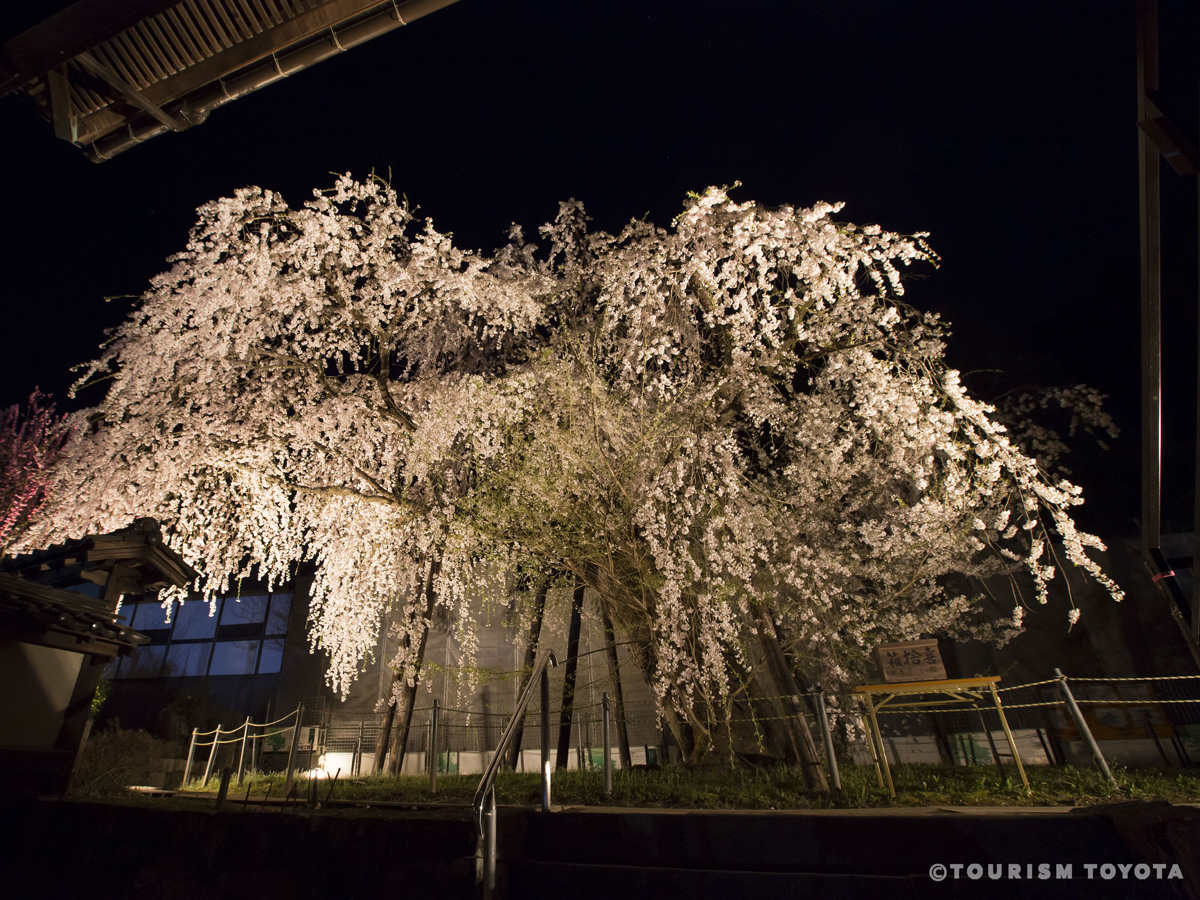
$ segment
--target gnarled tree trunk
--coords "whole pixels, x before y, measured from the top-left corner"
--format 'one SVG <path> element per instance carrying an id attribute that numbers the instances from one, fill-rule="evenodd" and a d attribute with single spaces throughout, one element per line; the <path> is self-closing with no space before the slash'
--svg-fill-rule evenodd
<path id="1" fill-rule="evenodd" d="M 390 742 L 392 752 L 387 764 L 388 774 L 398 774 L 401 768 L 408 738 L 416 692 L 420 682 L 420 670 L 423 664 L 430 622 L 436 598 L 433 585 L 440 568 L 440 558 L 431 564 L 430 570 L 422 585 L 425 601 L 416 662 L 411 684 L 405 680 L 406 672 L 396 672 L 393 676 L 386 716 L 377 741 L 375 753 L 375 772 L 382 771 Z M 394 699 L 396 685 L 404 680 L 401 697 L 398 701 Z M 397 707 L 400 706 L 401 723 L 399 729 L 394 729 Z M 406 632 L 402 645 L 407 649 L 410 645 L 410 634 Z"/>

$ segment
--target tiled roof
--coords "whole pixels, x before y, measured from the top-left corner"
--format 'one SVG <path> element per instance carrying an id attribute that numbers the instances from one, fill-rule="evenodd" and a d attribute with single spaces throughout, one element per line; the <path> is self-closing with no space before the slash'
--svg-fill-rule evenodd
<path id="1" fill-rule="evenodd" d="M 39 584 L 8 573 L 0 572 L 0 637 L 109 656 L 131 652 L 136 646 L 148 642 L 149 638 L 117 622 L 115 613 L 106 608 L 103 603 L 79 594 Z"/>
<path id="2" fill-rule="evenodd" d="M 66 587 L 88 582 L 103 586 L 107 583 L 108 576 L 118 565 L 123 568 L 121 589 L 122 593 L 138 593 L 171 585 L 183 586 L 199 576 L 182 558 L 163 544 L 157 522 L 152 519 L 138 519 L 128 528 L 102 535 L 90 535 L 51 546 L 47 548 L 0 561 L 0 571 L 51 587 Z"/>
<path id="3" fill-rule="evenodd" d="M 448 0 L 175 0 L 80 0 L 4 43 L 0 50 L 0 96 L 17 91 L 29 96 L 59 136 L 82 148 L 98 162 L 156 135 L 197 125 L 216 107 L 454 2 Z"/>

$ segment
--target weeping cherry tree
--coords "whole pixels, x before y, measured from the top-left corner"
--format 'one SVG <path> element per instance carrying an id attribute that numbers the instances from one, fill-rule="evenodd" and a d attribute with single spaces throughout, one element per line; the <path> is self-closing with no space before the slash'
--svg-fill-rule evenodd
<path id="1" fill-rule="evenodd" d="M 469 657 L 475 645 L 470 592 L 480 590 L 529 618 L 533 595 L 511 590 L 517 572 L 552 572 L 587 583 L 640 664 L 686 757 L 697 762 L 722 742 L 735 704 L 791 690 L 793 679 L 839 686 L 861 676 L 874 643 L 932 633 L 1002 640 L 1020 626 L 1022 604 L 1003 622 L 988 621 L 969 580 L 1021 568 L 1033 578 L 1032 602 L 1043 602 L 1058 567 L 1073 566 L 1121 597 L 1085 550 L 1103 545 L 1073 525 L 1079 489 L 1042 471 L 944 362 L 945 328 L 902 302 L 904 267 L 935 260 L 923 239 L 835 221 L 841 206 L 765 208 L 714 189 L 691 197 L 669 230 L 636 220 L 615 236 L 592 230 L 580 204 L 565 202 L 536 247 L 514 226 L 508 244 L 491 256 L 467 252 L 410 212 L 386 183 L 346 178 L 296 210 L 268 190 L 247 189 L 203 207 L 187 248 L 156 280 L 83 378 L 109 378 L 104 402 L 79 417 L 51 521 L 56 534 L 115 528 L 142 514 L 160 518 L 174 548 L 204 574 L 200 590 L 210 599 L 242 577 L 286 580 L 299 560 L 316 563 L 309 610 L 312 648 L 327 652 L 329 684 L 346 693 L 388 620 L 398 644 L 394 697 L 410 716 L 429 621 L 443 609 Z M 793 708 L 785 741 L 815 787 L 822 782 L 810 737 Z"/>

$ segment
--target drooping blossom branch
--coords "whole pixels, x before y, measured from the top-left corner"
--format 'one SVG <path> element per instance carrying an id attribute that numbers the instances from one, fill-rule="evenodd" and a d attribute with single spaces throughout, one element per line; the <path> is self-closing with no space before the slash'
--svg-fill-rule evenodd
<path id="1" fill-rule="evenodd" d="M 16 403 L 0 412 L 0 556 L 33 524 L 49 500 L 53 466 L 59 457 L 70 430 L 65 420 L 55 415 L 53 405 L 45 403 L 45 396 L 35 390 L 31 395 L 24 410 Z"/>

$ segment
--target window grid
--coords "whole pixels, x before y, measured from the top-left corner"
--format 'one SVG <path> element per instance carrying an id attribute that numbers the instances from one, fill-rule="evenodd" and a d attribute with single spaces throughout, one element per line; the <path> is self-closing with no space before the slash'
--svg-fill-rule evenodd
<path id="1" fill-rule="evenodd" d="M 250 673 L 236 673 L 254 675 L 277 674 L 281 669 L 282 647 L 267 662 L 275 668 L 263 672 L 263 649 L 266 641 L 284 642 L 292 599 L 292 592 L 272 592 L 244 597 L 240 604 L 237 597 L 218 598 L 211 620 L 215 624 L 208 636 L 174 638 L 177 630 L 203 631 L 207 629 L 181 625 L 180 608 L 177 604 L 170 624 L 163 622 L 160 628 L 146 627 L 158 623 L 159 615 L 156 601 L 122 604 L 122 616 L 126 623 L 138 621 L 141 631 L 151 637 L 151 642 L 120 662 L 109 677 L 118 678 L 197 677 L 220 676 L 225 673 L 212 671 L 219 644 L 254 642 L 253 663 Z M 172 647 L 187 648 L 207 644 L 206 660 L 203 673 L 173 676 L 166 668 Z M 261 610 L 256 611 L 254 601 L 261 597 L 263 601 Z M 229 648 L 230 659 L 236 660 L 236 650 Z M 202 600 L 191 600 L 190 604 L 203 604 Z"/>

